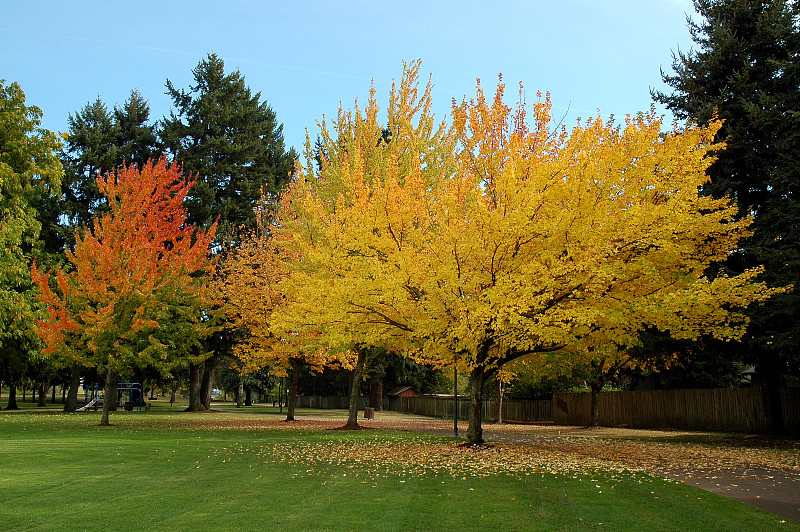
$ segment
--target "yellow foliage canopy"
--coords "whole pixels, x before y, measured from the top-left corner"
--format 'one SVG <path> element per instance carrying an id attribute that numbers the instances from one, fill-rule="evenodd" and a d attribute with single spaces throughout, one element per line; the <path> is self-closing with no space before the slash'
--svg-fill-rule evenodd
<path id="1" fill-rule="evenodd" d="M 215 280 L 214 287 L 220 300 L 225 302 L 225 311 L 230 320 L 230 327 L 245 336 L 234 348 L 238 369 L 244 373 L 249 373 L 268 366 L 276 376 L 286 376 L 293 358 L 310 366 L 313 371 L 320 371 L 325 367 L 351 367 L 351 353 L 329 350 L 321 341 L 319 330 L 308 328 L 293 330 L 280 329 L 275 323 L 277 318 L 293 300 L 283 290 L 292 283 L 291 272 L 287 265 L 295 259 L 289 250 L 281 248 L 271 236 L 271 223 L 274 209 L 266 201 L 262 201 L 256 210 L 257 220 L 257 231 L 243 239 L 240 245 L 233 249 L 221 266 L 219 275 Z"/>
<path id="2" fill-rule="evenodd" d="M 734 209 L 727 200 L 699 196 L 714 151 L 723 148 L 712 140 L 720 124 L 662 133 L 662 122 L 652 113 L 627 118 L 622 126 L 594 118 L 573 128 L 550 131 L 550 99 L 540 97 L 530 110 L 521 104 L 513 109 L 503 102 L 503 82 L 489 101 L 479 85 L 474 99 L 453 105 L 453 128 L 435 127 L 430 108 L 430 86 L 420 94 L 417 84 L 418 62 L 407 67 L 400 87 L 392 89 L 387 119 L 389 140 L 380 124 L 374 90 L 364 110 L 341 112 L 333 126 L 336 139 L 322 122 L 323 162 L 319 171 L 300 167 L 285 199 L 288 214 L 277 237 L 296 254 L 292 285 L 294 304 L 280 320 L 295 327 L 320 329 L 330 343 L 384 345 L 435 363 L 448 364 L 456 357 L 470 368 L 492 369 L 524 354 L 545 351 L 582 351 L 590 344 L 631 345 L 642 328 L 652 325 L 679 338 L 692 338 L 703 332 L 725 339 L 740 338 L 747 323 L 741 309 L 774 293 L 754 280 L 759 270 L 708 280 L 703 274 L 711 263 L 723 260 L 748 233 L 749 220 L 733 221 Z"/>

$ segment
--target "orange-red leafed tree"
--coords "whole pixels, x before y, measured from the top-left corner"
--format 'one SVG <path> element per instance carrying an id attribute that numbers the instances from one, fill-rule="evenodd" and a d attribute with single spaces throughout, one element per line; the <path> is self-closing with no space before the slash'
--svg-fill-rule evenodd
<path id="1" fill-rule="evenodd" d="M 153 366 L 166 375 L 183 359 L 203 358 L 198 348 L 200 339 L 210 331 L 209 318 L 203 315 L 203 309 L 209 308 L 205 280 L 212 267 L 209 256 L 209 246 L 215 234 L 216 225 L 205 231 L 186 224 L 186 213 L 182 203 L 194 181 L 185 179 L 180 168 L 169 166 L 163 158 L 157 163 L 149 163 L 139 170 L 134 166 L 97 178 L 99 189 L 108 199 L 109 211 L 94 219 L 92 228 L 77 234 L 74 252 L 67 252 L 70 268 L 55 274 L 41 272 L 33 265 L 32 274 L 48 307 L 50 319 L 40 324 L 39 333 L 47 346 L 46 352 L 86 365 L 94 366 L 106 374 L 106 391 L 101 424 L 108 425 L 109 402 L 117 390 L 108 389 L 116 376 L 135 367 Z"/>

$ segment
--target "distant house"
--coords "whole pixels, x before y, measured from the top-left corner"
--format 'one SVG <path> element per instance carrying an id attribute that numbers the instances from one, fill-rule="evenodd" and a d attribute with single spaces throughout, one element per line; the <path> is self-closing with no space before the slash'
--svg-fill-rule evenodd
<path id="1" fill-rule="evenodd" d="M 394 389 L 390 391 L 386 396 L 390 398 L 405 397 L 413 397 L 417 396 L 416 391 L 410 386 L 402 386 Z"/>

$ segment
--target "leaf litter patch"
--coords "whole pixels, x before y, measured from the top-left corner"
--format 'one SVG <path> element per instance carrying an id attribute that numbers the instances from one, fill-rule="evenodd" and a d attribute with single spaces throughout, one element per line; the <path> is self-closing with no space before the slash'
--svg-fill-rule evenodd
<path id="1" fill-rule="evenodd" d="M 450 442 L 415 436 L 401 440 L 377 436 L 372 438 L 317 441 L 296 440 L 289 442 L 279 442 L 257 448 L 250 447 L 224 448 L 222 459 L 230 461 L 232 456 L 238 454 L 252 454 L 268 463 L 279 462 L 308 467 L 305 472 L 309 476 L 331 474 L 335 471 L 342 471 L 343 476 L 363 477 L 367 479 L 398 477 L 445 477 L 462 480 L 499 475 L 507 475 L 521 478 L 539 475 L 555 475 L 575 478 L 592 477 L 592 481 L 599 482 L 595 477 L 614 483 L 633 478 L 642 481 L 653 481 L 652 477 L 642 471 L 611 460 L 594 458 L 551 449 L 511 444 L 495 443 L 490 445 L 466 446 L 459 441 Z"/>

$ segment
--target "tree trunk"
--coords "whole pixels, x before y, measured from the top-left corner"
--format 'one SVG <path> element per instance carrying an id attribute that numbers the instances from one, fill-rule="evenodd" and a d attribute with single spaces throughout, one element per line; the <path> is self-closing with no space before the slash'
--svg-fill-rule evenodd
<path id="1" fill-rule="evenodd" d="M 773 433 L 779 435 L 783 435 L 788 434 L 784 418 L 783 406 L 780 387 L 780 379 L 768 379 L 766 391 L 769 416 L 769 424 Z"/>
<path id="2" fill-rule="evenodd" d="M 54 383 L 52 387 L 51 403 L 54 404 L 56 403 L 56 386 Z"/>
<path id="3" fill-rule="evenodd" d="M 207 359 L 204 365 L 201 388 L 201 402 L 205 410 L 209 410 L 211 406 L 211 397 L 213 386 L 213 380 L 216 368 L 219 362 L 219 357 L 215 355 Z"/>
<path id="4" fill-rule="evenodd" d="M 458 390 L 458 369 L 454 364 L 453 394 L 454 399 L 453 404 L 453 437 L 458 439 L 459 435 L 458 423 L 460 410 Z"/>
<path id="5" fill-rule="evenodd" d="M 38 401 L 37 406 L 42 407 L 46 406 L 47 393 L 49 388 L 49 383 L 45 381 L 39 382 Z"/>
<path id="6" fill-rule="evenodd" d="M 9 383 L 9 390 L 8 403 L 6 409 L 9 410 L 18 410 L 19 408 L 16 397 L 16 384 L 12 382 L 13 383 Z"/>
<path id="7" fill-rule="evenodd" d="M 80 379 L 81 369 L 79 365 L 74 365 L 72 370 L 68 394 L 64 406 L 64 412 L 75 412 L 76 410 L 78 390 L 80 386 Z"/>
<path id="8" fill-rule="evenodd" d="M 109 367 L 105 382 L 103 406 L 100 426 L 109 426 L 109 414 L 111 410 L 111 404 L 113 401 L 116 406 L 117 392 L 117 380 L 112 370 Z"/>
<path id="9" fill-rule="evenodd" d="M 193 412 L 202 411 L 203 407 L 202 406 L 200 394 L 200 364 L 190 364 L 189 369 L 190 376 L 189 379 L 189 405 L 186 411 Z"/>
<path id="10" fill-rule="evenodd" d="M 173 405 L 176 399 L 176 397 L 178 386 L 178 381 L 177 379 L 173 379 L 171 388 L 170 401 L 170 406 L 174 406 Z"/>
<path id="11" fill-rule="evenodd" d="M 284 378 L 279 378 L 278 396 L 278 400 L 279 412 L 281 415 L 283 412 L 283 397 L 284 393 L 283 390 L 284 382 Z"/>
<path id="12" fill-rule="evenodd" d="M 383 377 L 379 376 L 372 381 L 371 386 L 371 405 L 377 411 L 381 411 L 384 409 L 383 400 Z"/>
<path id="13" fill-rule="evenodd" d="M 757 369 L 766 375 L 764 375 L 763 386 L 766 387 L 762 391 L 767 404 L 767 410 L 768 422 L 772 432 L 781 435 L 787 433 L 784 417 L 782 400 L 780 389 L 782 382 L 780 365 L 777 361 L 777 356 L 773 353 L 768 353 L 762 357 L 761 363 Z"/>
<path id="14" fill-rule="evenodd" d="M 104 405 L 107 401 L 109 404 L 109 410 L 116 412 L 119 399 L 119 393 L 118 386 L 119 378 L 117 374 L 113 372 L 109 372 L 111 380 L 111 391 L 110 395 L 105 393 L 104 401 Z M 108 382 L 105 386 L 108 387 Z M 108 401 L 105 400 L 109 397 Z"/>
<path id="15" fill-rule="evenodd" d="M 470 373 L 470 398 L 469 425 L 467 435 L 467 443 L 473 445 L 482 444 L 484 440 L 482 437 L 482 396 L 483 386 L 485 379 L 485 369 L 481 366 L 475 366 Z"/>
<path id="16" fill-rule="evenodd" d="M 299 380 L 300 373 L 303 363 L 301 359 L 292 357 L 294 358 L 290 358 L 291 369 L 289 394 L 287 408 L 287 416 L 286 421 L 294 421 L 295 419 L 294 415 L 296 406 Z"/>
<path id="17" fill-rule="evenodd" d="M 244 396 L 244 378 L 243 374 L 240 374 L 239 379 L 239 384 L 237 392 L 236 403 L 237 408 L 241 408 L 243 406 Z"/>
<path id="18" fill-rule="evenodd" d="M 612 378 L 614 374 L 618 371 L 619 367 L 608 370 L 604 370 L 605 360 L 599 360 L 591 364 L 589 375 L 587 380 L 591 391 L 590 412 L 590 427 L 599 427 L 599 395 L 603 388 L 606 382 Z"/>
<path id="19" fill-rule="evenodd" d="M 604 384 L 601 380 L 600 382 L 595 382 L 590 384 L 591 394 L 591 414 L 590 427 L 599 427 L 599 396 Z"/>
<path id="20" fill-rule="evenodd" d="M 360 386 L 367 352 L 367 348 L 359 347 L 357 351 L 357 363 L 352 375 L 349 398 L 349 410 L 347 423 L 344 428 L 355 428 L 359 427 L 358 422 L 358 414 L 360 398 Z"/>
<path id="21" fill-rule="evenodd" d="M 502 381 L 499 377 L 499 371 L 496 376 L 495 383 L 496 388 L 495 391 L 495 422 L 502 424 L 503 422 L 502 407 L 503 409 L 503 385 Z"/>
<path id="22" fill-rule="evenodd" d="M 247 406 L 251 406 L 253 405 L 252 398 L 252 386 L 248 385 L 246 386 L 245 387 L 245 400 L 244 405 Z"/>

